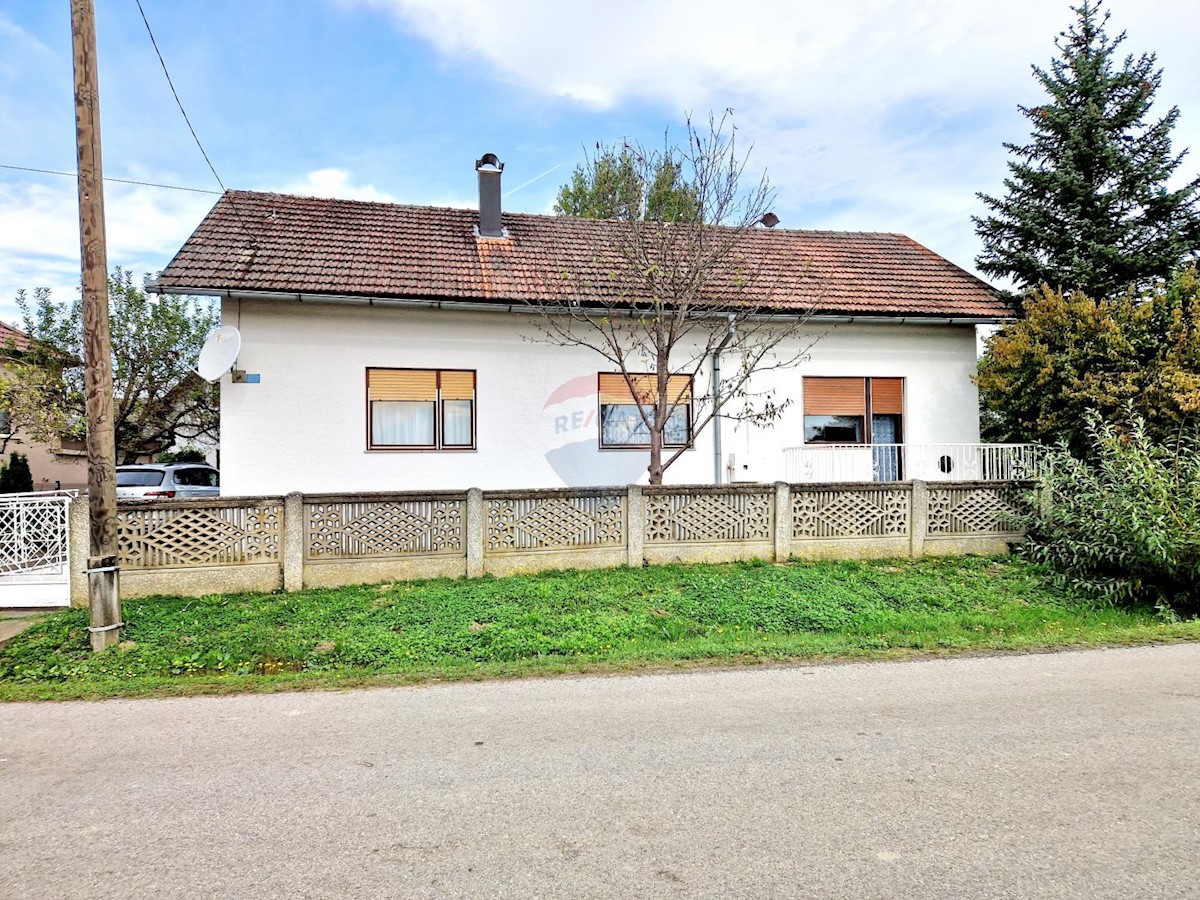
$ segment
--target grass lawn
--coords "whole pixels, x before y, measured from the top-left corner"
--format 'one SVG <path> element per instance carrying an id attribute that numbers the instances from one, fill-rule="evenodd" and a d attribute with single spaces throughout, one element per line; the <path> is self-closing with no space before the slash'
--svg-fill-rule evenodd
<path id="1" fill-rule="evenodd" d="M 958 558 L 941 560 L 673 566 L 544 574 L 500 579 L 439 580 L 284 593 L 126 600 L 122 646 L 95 656 L 88 649 L 86 610 L 65 610 L 48 617 L 0 648 L 0 700 L 149 696 L 340 687 L 435 680 L 643 669 L 666 665 L 907 657 L 918 654 L 1044 649 L 1200 639 L 1200 620 L 1168 622 L 1149 609 L 1128 611 L 1068 601 L 1051 589 L 1033 566 L 1011 558 Z"/>

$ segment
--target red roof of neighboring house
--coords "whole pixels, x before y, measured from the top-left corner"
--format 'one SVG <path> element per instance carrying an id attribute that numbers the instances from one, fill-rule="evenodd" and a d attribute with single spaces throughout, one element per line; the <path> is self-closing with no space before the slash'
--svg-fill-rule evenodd
<path id="1" fill-rule="evenodd" d="M 18 352 L 23 352 L 28 349 L 30 340 L 25 333 L 0 322 L 0 354 L 8 350 L 14 350 Z"/>
<path id="2" fill-rule="evenodd" d="M 605 234 L 623 226 L 611 221 L 512 213 L 502 215 L 508 240 L 477 238 L 477 211 L 236 191 L 226 192 L 158 278 L 159 289 L 174 292 L 250 291 L 488 302 L 560 301 L 570 294 L 572 283 L 587 285 L 580 293 L 621 297 L 617 263 L 597 261 L 598 249 L 608 245 Z M 745 255 L 762 266 L 757 284 L 770 286 L 769 307 L 841 314 L 981 318 L 1005 317 L 1009 311 L 989 285 L 904 235 L 883 233 L 813 231 L 755 228 L 743 236 Z"/>

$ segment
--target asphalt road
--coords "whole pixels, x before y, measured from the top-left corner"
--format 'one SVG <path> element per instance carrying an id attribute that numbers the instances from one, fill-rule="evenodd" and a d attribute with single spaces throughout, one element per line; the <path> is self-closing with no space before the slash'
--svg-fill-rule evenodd
<path id="1" fill-rule="evenodd" d="M 1167 647 L 1012 657 L 455 685 L 335 693 L 0 706 L 0 898 L 16 898 L 748 897 L 1200 898 L 1200 644 Z"/>

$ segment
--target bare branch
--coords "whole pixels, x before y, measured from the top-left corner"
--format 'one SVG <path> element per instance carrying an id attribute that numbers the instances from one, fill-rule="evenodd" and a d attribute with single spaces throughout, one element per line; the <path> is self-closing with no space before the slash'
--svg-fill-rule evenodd
<path id="1" fill-rule="evenodd" d="M 661 483 L 662 474 L 687 448 L 676 449 L 663 459 L 664 436 L 670 420 L 681 405 L 689 405 L 691 441 L 718 417 L 770 424 L 791 401 L 776 401 L 769 389 L 753 389 L 753 376 L 802 364 L 818 337 L 804 333 L 812 307 L 798 307 L 796 296 L 781 304 L 774 297 L 775 288 L 752 232 L 775 199 L 765 172 L 755 180 L 747 178 L 748 152 L 741 152 L 729 110 L 700 127 L 688 116 L 684 142 L 674 146 L 666 139 L 661 150 L 630 142 L 618 149 L 599 146 L 561 192 L 557 211 L 588 215 L 595 210 L 608 211 L 609 219 L 579 230 L 592 241 L 589 263 L 554 279 L 551 299 L 529 304 L 539 315 L 539 342 L 590 349 L 621 373 L 649 439 L 651 484 Z M 716 352 L 736 353 L 739 362 L 715 384 L 705 376 Z M 693 395 L 685 400 L 671 394 L 672 377 L 689 377 Z M 697 395 L 695 386 L 709 380 L 708 391 Z M 654 394 L 647 393 L 646 375 L 653 376 Z"/>

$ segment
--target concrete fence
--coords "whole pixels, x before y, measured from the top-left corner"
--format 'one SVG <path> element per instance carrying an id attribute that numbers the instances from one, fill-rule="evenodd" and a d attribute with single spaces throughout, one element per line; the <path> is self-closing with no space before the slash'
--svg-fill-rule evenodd
<path id="1" fill-rule="evenodd" d="M 162 594 L 188 595 L 300 589 L 418 578 L 502 575 L 566 568 L 596 568 L 676 562 L 902 557 L 1003 552 L 1022 536 L 1012 523 L 1026 488 L 1010 482 L 909 482 L 595 488 L 544 490 L 315 494 L 199 500 L 121 502 L 118 513 L 121 594 L 128 597 Z M 71 507 L 71 596 L 74 603 L 86 603 L 87 500 L 78 498 Z"/>

